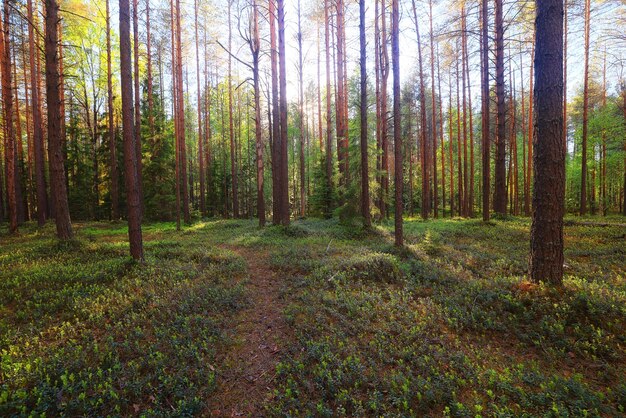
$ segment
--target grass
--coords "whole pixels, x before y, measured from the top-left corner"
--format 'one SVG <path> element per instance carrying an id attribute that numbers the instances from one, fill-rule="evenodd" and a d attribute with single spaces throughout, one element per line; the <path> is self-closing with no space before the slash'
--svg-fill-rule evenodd
<path id="1" fill-rule="evenodd" d="M 232 250 L 245 247 L 266 255 L 266 262 L 280 277 L 284 314 L 295 338 L 284 341 L 271 393 L 262 408 L 266 416 L 616 416 L 626 414 L 626 275 L 623 218 L 611 218 L 612 226 L 600 227 L 569 222 L 566 228 L 566 277 L 562 290 L 527 282 L 529 220 L 518 217 L 484 224 L 476 220 L 409 220 L 405 222 L 406 250 L 397 251 L 390 238 L 392 223 L 382 223 L 370 234 L 331 220 L 301 220 L 288 227 L 257 228 L 253 220 L 217 220 L 197 223 L 177 233 L 172 223 L 147 225 L 144 230 L 147 260 L 144 266 L 129 261 L 124 223 L 93 223 L 76 225 L 77 239 L 69 243 L 56 243 L 51 225 L 42 231 L 28 225 L 19 237 L 0 237 L 0 415 L 131 415 L 164 416 L 201 415 L 212 409 L 212 397 L 220 388 L 226 354 L 237 342 L 234 323 L 237 313 L 255 297 L 247 291 L 246 261 Z"/>

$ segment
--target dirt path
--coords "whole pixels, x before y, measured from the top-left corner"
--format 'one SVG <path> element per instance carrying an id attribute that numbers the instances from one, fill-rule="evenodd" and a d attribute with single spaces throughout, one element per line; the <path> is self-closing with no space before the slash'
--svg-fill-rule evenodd
<path id="1" fill-rule="evenodd" d="M 247 264 L 249 278 L 246 286 L 250 304 L 238 314 L 233 332 L 237 342 L 226 357 L 217 391 L 210 403 L 212 406 L 211 415 L 223 417 L 244 416 L 264 416 L 263 402 L 272 396 L 276 365 L 285 346 L 285 340 L 290 338 L 287 325 L 282 315 L 283 303 L 280 297 L 280 284 L 279 277 L 267 264 L 268 255 L 251 249 L 229 246 L 228 248 L 243 257 Z"/>

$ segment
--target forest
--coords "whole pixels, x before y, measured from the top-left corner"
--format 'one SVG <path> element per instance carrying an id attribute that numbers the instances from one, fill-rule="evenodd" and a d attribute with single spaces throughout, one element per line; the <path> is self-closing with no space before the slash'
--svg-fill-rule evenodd
<path id="1" fill-rule="evenodd" d="M 618 0 L 1 0 L 0 15 L 0 416 L 205 416 L 332 417 L 337 416 L 564 417 L 626 416 L 626 3 Z"/>

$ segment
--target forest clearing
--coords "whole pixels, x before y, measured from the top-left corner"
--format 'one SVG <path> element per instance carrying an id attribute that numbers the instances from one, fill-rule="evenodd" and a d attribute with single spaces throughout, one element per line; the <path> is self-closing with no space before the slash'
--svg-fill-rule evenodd
<path id="1" fill-rule="evenodd" d="M 0 254 L 0 344 L 3 348 L 1 415 L 94 416 L 118 415 L 295 416 L 405 416 L 409 415 L 490 416 L 619 416 L 626 404 L 626 290 L 622 218 L 608 218 L 606 227 L 580 225 L 576 217 L 566 229 L 566 277 L 560 290 L 526 281 L 529 222 L 518 218 L 486 224 L 476 220 L 406 220 L 406 247 L 400 251 L 393 244 L 391 222 L 366 233 L 333 220 L 310 220 L 261 229 L 251 220 L 216 220 L 197 223 L 177 233 L 174 223 L 152 224 L 145 228 L 146 263 L 142 266 L 128 262 L 125 223 L 78 223 L 75 241 L 57 244 L 50 227 L 41 232 L 30 226 L 19 238 L 4 238 Z"/>
<path id="2" fill-rule="evenodd" d="M 0 417 L 208 416 L 291 417 L 609 417 L 626 416 L 626 29 L 626 2 L 615 0 L 0 0 Z"/>

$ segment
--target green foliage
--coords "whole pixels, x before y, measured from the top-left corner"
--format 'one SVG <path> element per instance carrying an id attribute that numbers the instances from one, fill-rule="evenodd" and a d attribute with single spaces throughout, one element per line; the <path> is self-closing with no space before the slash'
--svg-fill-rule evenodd
<path id="1" fill-rule="evenodd" d="M 275 226 L 259 229 L 254 220 L 219 220 L 191 225 L 178 234 L 172 222 L 144 226 L 147 263 L 140 266 L 127 258 L 126 225 L 122 222 L 78 224 L 76 241 L 57 243 L 51 224 L 41 231 L 27 225 L 19 237 L 1 237 L 0 261 L 0 415 L 116 415 L 201 416 L 213 409 L 212 400 L 223 386 L 228 357 L 239 338 L 236 315 L 254 297 L 245 289 L 246 260 L 227 248 L 245 248 L 265 259 L 281 286 L 280 297 L 289 333 L 281 340 L 271 397 L 264 397 L 267 416 L 622 416 L 626 409 L 625 341 L 626 289 L 623 260 L 621 217 L 608 218 L 614 225 L 601 228 L 580 224 L 578 218 L 566 222 L 566 276 L 563 288 L 555 289 L 526 282 L 529 221 L 513 217 L 488 224 L 471 220 L 406 221 L 406 247 L 401 253 L 393 248 L 389 233 L 393 224 L 382 223 L 375 234 L 364 234 L 336 219 L 294 221 L 289 228 Z"/>

